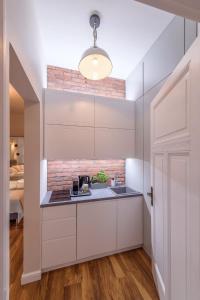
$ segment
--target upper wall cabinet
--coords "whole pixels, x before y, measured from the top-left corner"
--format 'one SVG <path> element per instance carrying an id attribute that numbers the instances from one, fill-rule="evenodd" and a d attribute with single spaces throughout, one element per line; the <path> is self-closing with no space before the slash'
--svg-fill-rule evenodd
<path id="1" fill-rule="evenodd" d="M 93 126 L 94 122 L 94 96 L 90 95 L 74 93 L 70 92 L 56 90 L 46 89 L 45 92 L 45 123 L 48 124 L 63 125 L 86 126 Z"/>
<path id="2" fill-rule="evenodd" d="M 173 20 L 153 46 L 147 54 L 144 59 L 144 92 L 146 92 L 171 73 L 184 54 L 184 18 L 180 17 L 175 17 Z"/>
<path id="3" fill-rule="evenodd" d="M 135 130 L 114 129 L 104 128 L 95 128 L 95 158 L 98 159 L 122 159 L 134 157 L 135 153 Z"/>
<path id="4" fill-rule="evenodd" d="M 46 159 L 51 160 L 86 159 L 118 159 L 130 157 L 134 157 L 135 145 L 135 105 L 134 101 L 127 101 L 123 99 L 111 99 L 103 97 L 98 97 L 84 94 L 72 93 L 66 91 L 48 90 L 45 91 L 45 118 L 44 122 L 45 127 L 44 136 L 44 155 Z"/>
<path id="5" fill-rule="evenodd" d="M 94 128 L 90 127 L 82 126 L 73 126 L 51 125 L 45 125 L 45 158 L 52 160 L 57 160 L 80 159 L 94 159 Z"/>
<path id="6" fill-rule="evenodd" d="M 197 36 L 197 22 L 196 22 L 192 20 L 185 19 L 185 53 L 188 50 L 196 38 Z"/>
<path id="7" fill-rule="evenodd" d="M 134 70 L 129 76 L 126 81 L 126 99 L 130 100 L 134 100 L 134 101 L 139 98 L 143 95 L 143 62 L 141 62 Z"/>
<path id="8" fill-rule="evenodd" d="M 96 97 L 95 95 L 95 127 L 111 128 L 128 129 L 135 129 L 135 112 L 134 108 L 135 106 L 133 102 L 134 101 L 127 101 L 123 99 L 113 99 L 102 97 Z"/>

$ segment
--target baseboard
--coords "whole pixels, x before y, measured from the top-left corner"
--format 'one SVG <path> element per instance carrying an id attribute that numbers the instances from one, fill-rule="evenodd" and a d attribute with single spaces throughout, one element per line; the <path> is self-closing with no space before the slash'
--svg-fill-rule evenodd
<path id="1" fill-rule="evenodd" d="M 38 270 L 38 271 L 27 273 L 23 273 L 21 279 L 21 285 L 23 285 L 33 282 L 41 280 L 41 270 Z"/>
<path id="2" fill-rule="evenodd" d="M 147 255 L 151 258 L 152 258 L 152 254 L 150 250 L 144 245 L 143 244 L 143 248 Z"/>

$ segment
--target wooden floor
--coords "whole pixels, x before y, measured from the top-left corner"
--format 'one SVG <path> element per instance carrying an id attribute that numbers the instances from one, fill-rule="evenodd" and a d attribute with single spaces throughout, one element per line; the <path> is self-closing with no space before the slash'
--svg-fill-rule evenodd
<path id="1" fill-rule="evenodd" d="M 142 249 L 131 251 L 125 253 L 119 254 L 70 267 L 65 268 L 43 274 L 41 281 L 27 285 L 23 287 L 20 286 L 20 280 L 22 272 L 22 264 L 23 252 L 22 248 L 23 238 L 23 224 L 16 226 L 12 225 L 10 229 L 10 258 L 11 262 L 10 267 L 10 300 L 65 300 L 106 300 L 157 300 L 159 299 L 155 288 L 151 272 L 151 264 L 149 258 Z"/>

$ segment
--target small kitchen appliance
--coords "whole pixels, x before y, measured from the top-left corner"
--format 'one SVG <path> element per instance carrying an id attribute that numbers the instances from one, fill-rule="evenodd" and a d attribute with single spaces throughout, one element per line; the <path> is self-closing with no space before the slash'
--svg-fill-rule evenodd
<path id="1" fill-rule="evenodd" d="M 84 186 L 85 188 L 87 184 L 89 189 L 90 185 L 90 176 L 86 175 L 80 175 L 79 178 L 79 190 L 82 190 Z"/>
<path id="2" fill-rule="evenodd" d="M 72 191 L 73 195 L 78 195 L 79 191 L 79 180 L 77 179 L 78 180 L 73 180 L 73 186 Z"/>

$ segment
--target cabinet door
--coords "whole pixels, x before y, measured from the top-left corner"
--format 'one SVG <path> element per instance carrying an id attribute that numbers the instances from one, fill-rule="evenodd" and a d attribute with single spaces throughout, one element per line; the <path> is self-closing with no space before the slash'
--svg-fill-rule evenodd
<path id="1" fill-rule="evenodd" d="M 80 159 L 94 159 L 94 128 L 90 127 L 63 126 L 59 125 L 45 125 L 45 158 L 49 160 L 57 160 Z"/>
<path id="2" fill-rule="evenodd" d="M 166 29 L 147 54 L 144 59 L 144 92 L 146 92 L 171 73 L 180 60 L 184 54 L 184 18 L 176 16 L 174 19 Z"/>
<path id="3" fill-rule="evenodd" d="M 196 38 L 197 36 L 197 22 L 193 21 L 194 20 L 185 19 L 185 52 L 187 52 L 187 51 L 190 47 Z"/>
<path id="4" fill-rule="evenodd" d="M 83 203 L 77 205 L 77 259 L 81 259 L 94 256 L 99 255 L 116 250 L 116 200 L 110 200 L 112 201 L 106 200 L 108 201 L 102 201 L 90 203 Z"/>
<path id="5" fill-rule="evenodd" d="M 138 246 L 143 244 L 143 197 L 134 197 L 130 198 L 123 198 L 118 200 L 117 208 L 118 210 L 118 218 L 117 233 L 117 248 L 120 249 Z"/>
<path id="6" fill-rule="evenodd" d="M 134 157 L 135 151 L 135 130 L 116 129 L 100 128 L 95 128 L 95 157 L 98 159 L 122 159 Z"/>
<path id="7" fill-rule="evenodd" d="M 56 90 L 46 89 L 45 92 L 45 124 L 57 124 L 83 126 L 94 126 L 94 96 L 90 95 L 82 94 Z"/>
<path id="8" fill-rule="evenodd" d="M 117 128 L 126 129 L 135 129 L 135 111 L 134 109 L 135 105 L 133 101 L 129 101 L 124 99 L 116 99 L 101 97 L 95 97 L 95 127 Z"/>

